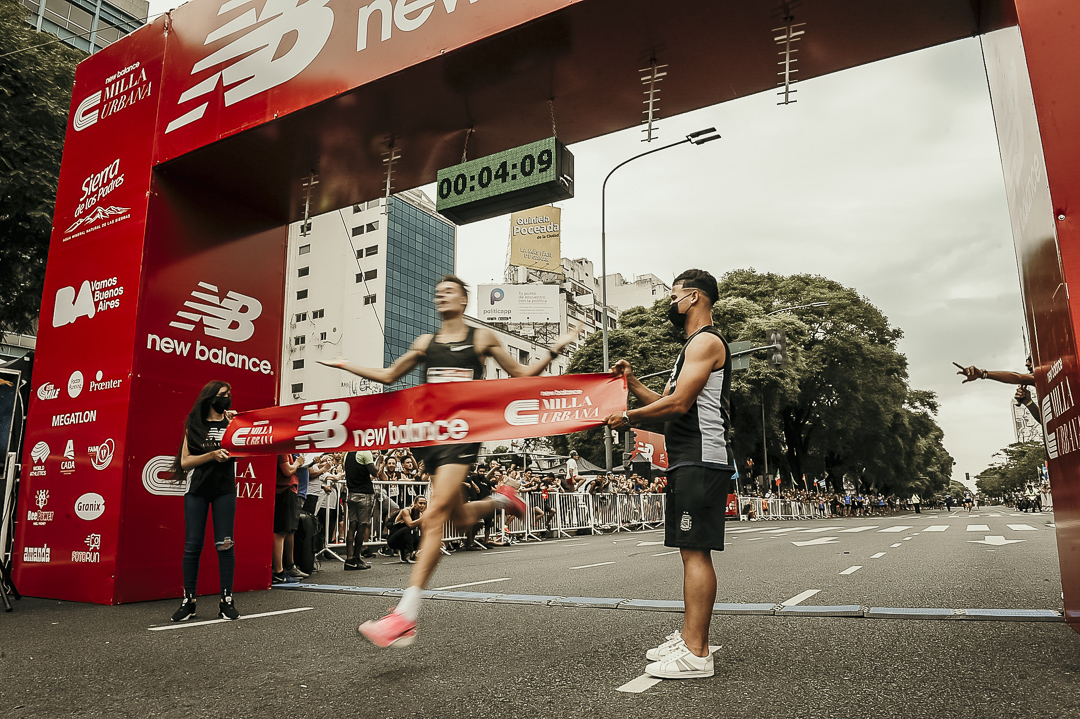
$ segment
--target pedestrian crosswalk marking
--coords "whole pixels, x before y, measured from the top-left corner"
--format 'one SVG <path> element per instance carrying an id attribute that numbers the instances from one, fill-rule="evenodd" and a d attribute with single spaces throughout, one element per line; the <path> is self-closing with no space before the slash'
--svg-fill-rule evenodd
<path id="1" fill-rule="evenodd" d="M 932 525 L 923 530 L 925 532 L 943 532 L 947 531 L 950 527 L 950 525 Z"/>
<path id="2" fill-rule="evenodd" d="M 872 559 L 878 559 L 886 555 L 886 553 L 884 552 L 880 552 L 875 554 L 870 557 Z"/>
<path id="3" fill-rule="evenodd" d="M 1038 531 L 1037 528 L 1031 526 L 1026 524 L 1007 524 L 1006 526 L 1010 529 L 1016 531 Z"/>
<path id="4" fill-rule="evenodd" d="M 869 526 L 865 526 L 857 527 L 841 530 L 844 533 L 857 533 L 877 528 L 878 525 L 873 525 Z"/>
<path id="5" fill-rule="evenodd" d="M 990 531 L 988 525 L 976 524 L 967 525 L 966 531 L 971 532 L 986 532 Z"/>
<path id="6" fill-rule="evenodd" d="M 804 530 L 800 530 L 800 533 L 819 533 L 823 532 L 837 530 L 841 528 L 838 526 L 833 526 L 831 527 L 823 527 L 811 529 Z M 842 530 L 845 531 L 851 531 L 849 530 Z"/>
<path id="7" fill-rule="evenodd" d="M 863 567 L 860 565 L 856 565 L 844 570 L 839 573 L 842 575 L 849 575 L 855 573 Z"/>
<path id="8" fill-rule="evenodd" d="M 879 529 L 879 533 L 900 533 L 912 528 L 912 526 L 899 525 L 880 530 Z"/>

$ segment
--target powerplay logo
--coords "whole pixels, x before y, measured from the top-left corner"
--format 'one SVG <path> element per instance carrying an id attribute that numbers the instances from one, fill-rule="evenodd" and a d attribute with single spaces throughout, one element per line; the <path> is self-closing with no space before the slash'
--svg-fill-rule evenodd
<path id="1" fill-rule="evenodd" d="M 202 45 L 207 46 L 243 30 L 247 32 L 195 62 L 190 75 L 196 76 L 212 68 L 220 68 L 192 84 L 179 96 L 178 105 L 183 106 L 198 98 L 203 101 L 172 119 L 165 128 L 166 135 L 203 118 L 218 85 L 224 86 L 223 103 L 228 107 L 288 82 L 307 69 L 323 50 L 335 27 L 335 11 L 328 6 L 329 0 L 266 0 L 260 13 L 252 6 L 240 14 L 223 20 L 220 26 L 208 33 Z M 356 26 L 349 19 L 346 25 L 357 28 L 356 52 L 367 49 L 370 34 L 382 42 L 391 41 L 395 27 L 402 32 L 416 31 L 431 18 L 438 3 L 448 16 L 457 10 L 460 0 L 373 0 L 358 9 Z M 254 4 L 252 0 L 228 0 L 220 6 L 217 15 L 223 17 L 242 7 Z M 467 0 L 471 5 L 479 0 Z"/>

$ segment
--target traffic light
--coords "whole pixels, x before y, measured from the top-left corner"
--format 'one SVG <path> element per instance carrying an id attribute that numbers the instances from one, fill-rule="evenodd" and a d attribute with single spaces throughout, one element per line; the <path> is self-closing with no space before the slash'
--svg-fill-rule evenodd
<path id="1" fill-rule="evenodd" d="M 769 330 L 769 341 L 773 348 L 772 360 L 775 365 L 779 367 L 786 365 L 787 359 L 786 342 L 786 338 L 784 330 L 780 329 Z"/>

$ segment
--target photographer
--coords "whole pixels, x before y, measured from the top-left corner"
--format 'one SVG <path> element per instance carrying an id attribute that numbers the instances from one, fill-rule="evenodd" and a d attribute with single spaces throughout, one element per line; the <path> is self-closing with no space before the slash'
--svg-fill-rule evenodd
<path id="1" fill-rule="evenodd" d="M 419 544 L 422 517 L 427 508 L 427 499 L 423 496 L 417 496 L 411 507 L 400 510 L 391 528 L 390 534 L 387 540 L 387 546 L 398 552 L 402 562 L 411 564 L 415 563 L 417 548 Z"/>

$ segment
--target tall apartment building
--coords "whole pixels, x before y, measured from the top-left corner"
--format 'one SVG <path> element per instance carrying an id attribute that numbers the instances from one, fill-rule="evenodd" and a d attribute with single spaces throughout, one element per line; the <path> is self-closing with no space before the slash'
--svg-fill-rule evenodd
<path id="1" fill-rule="evenodd" d="M 381 386 L 318 364 L 316 360 L 343 356 L 364 366 L 385 367 L 407 351 L 416 336 L 436 330 L 439 321 L 431 299 L 434 286 L 443 275 L 455 272 L 456 227 L 435 213 L 434 203 L 417 189 L 385 199 L 380 199 L 311 218 L 306 225 L 297 222 L 289 227 L 286 290 L 286 330 L 281 395 L 283 403 L 320 398 L 357 395 L 382 391 Z M 415 370 L 392 387 L 398 390 L 418 383 L 420 374 Z"/>
<path id="2" fill-rule="evenodd" d="M 57 36 L 68 44 L 91 54 L 110 45 L 145 24 L 147 20 L 149 4 L 141 0 L 21 0 L 28 12 L 27 22 L 38 30 Z"/>
<path id="3" fill-rule="evenodd" d="M 623 311 L 639 306 L 649 308 L 658 299 L 670 296 L 671 287 L 658 277 L 652 274 L 637 275 L 632 281 L 628 281 L 618 272 L 607 276 L 608 294 L 608 302 Z"/>

